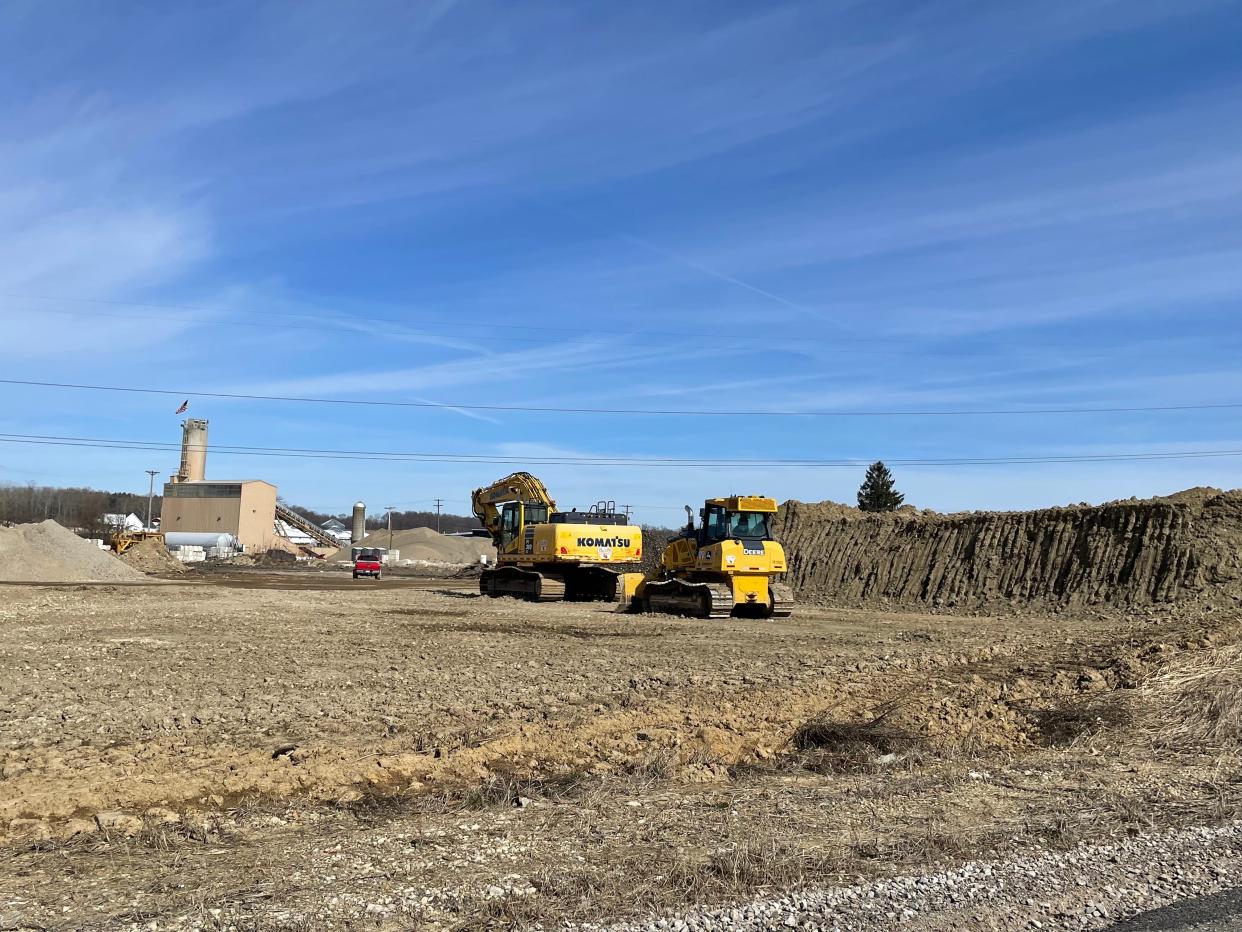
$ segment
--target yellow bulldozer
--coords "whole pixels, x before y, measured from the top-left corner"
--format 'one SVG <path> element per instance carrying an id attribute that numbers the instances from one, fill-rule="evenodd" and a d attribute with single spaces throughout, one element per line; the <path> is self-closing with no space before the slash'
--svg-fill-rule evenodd
<path id="1" fill-rule="evenodd" d="M 481 572 L 479 593 L 493 597 L 509 596 L 534 601 L 616 601 L 622 595 L 626 578 L 621 569 L 642 559 L 642 530 L 631 525 L 612 502 L 601 502 L 587 511 L 559 511 L 543 483 L 528 472 L 517 472 L 472 493 L 472 510 L 491 535 L 497 549 L 497 565 Z"/>
<path id="2" fill-rule="evenodd" d="M 634 586 L 629 606 L 630 611 L 678 614 L 704 618 L 723 618 L 734 616 L 769 618 L 790 616 L 794 607 L 792 589 L 772 578 L 787 571 L 784 549 L 770 534 L 769 517 L 777 512 L 776 500 L 761 496 L 733 496 L 706 500 L 700 512 L 701 522 L 696 529 L 690 507 L 686 506 L 688 523 L 683 533 L 669 542 L 662 555 L 659 566 Z"/>

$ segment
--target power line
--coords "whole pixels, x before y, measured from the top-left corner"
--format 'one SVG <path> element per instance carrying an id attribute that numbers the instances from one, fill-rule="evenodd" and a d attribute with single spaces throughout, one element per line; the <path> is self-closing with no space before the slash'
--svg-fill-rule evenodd
<path id="1" fill-rule="evenodd" d="M 0 384 L 79 390 L 199 398 L 352 406 L 517 412 L 553 414 L 584 414 L 648 416 L 744 417 L 751 416 L 833 418 L 1018 416 L 1180 412 L 1202 410 L 1242 409 L 1242 402 L 1207 403 L 1154 406 L 1115 406 L 1060 408 L 926 410 L 837 410 L 819 411 L 648 409 L 507 405 L 327 398 L 163 389 L 8 379 L 0 379 Z"/>
<path id="2" fill-rule="evenodd" d="M 374 451 L 344 451 L 211 445 L 212 455 L 227 455 L 305 459 L 460 464 L 516 464 L 539 465 L 615 466 L 773 468 L 782 467 L 834 467 L 857 468 L 873 462 L 875 457 L 840 459 L 770 459 L 766 460 L 674 459 L 623 457 L 557 457 L 543 456 L 521 457 L 509 455 Z M 1129 453 L 947 458 L 882 458 L 894 465 L 938 467 L 1206 459 L 1242 456 L 1242 450 L 1193 450 L 1189 451 L 1144 451 Z M 163 442 L 73 437 L 49 435 L 0 434 L 0 443 L 139 451 L 176 452 L 181 444 Z"/>

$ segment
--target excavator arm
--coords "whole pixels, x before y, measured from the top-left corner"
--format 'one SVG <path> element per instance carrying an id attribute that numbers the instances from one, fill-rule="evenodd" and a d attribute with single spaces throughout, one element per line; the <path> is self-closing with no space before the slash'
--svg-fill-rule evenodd
<path id="1" fill-rule="evenodd" d="M 501 512 L 497 505 L 509 502 L 518 501 L 528 504 L 545 504 L 550 514 L 555 508 L 555 503 L 545 486 L 538 478 L 527 472 L 516 472 L 485 487 L 475 490 L 472 496 L 473 512 L 487 529 L 495 543 L 499 546 L 501 535 Z"/>

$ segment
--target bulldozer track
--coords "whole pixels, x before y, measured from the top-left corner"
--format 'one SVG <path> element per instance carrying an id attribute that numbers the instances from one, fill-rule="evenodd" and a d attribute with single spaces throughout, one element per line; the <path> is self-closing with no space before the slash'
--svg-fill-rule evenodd
<path id="1" fill-rule="evenodd" d="M 792 588 L 786 584 L 772 583 L 770 589 L 773 601 L 772 617 L 788 617 L 792 615 L 795 605 Z"/>
<path id="2" fill-rule="evenodd" d="M 648 582 L 645 587 L 644 601 L 646 610 L 651 612 L 686 615 L 702 618 L 727 618 L 731 616 L 734 604 L 732 593 L 728 587 L 718 583 L 692 582 L 675 579 L 656 582 Z"/>

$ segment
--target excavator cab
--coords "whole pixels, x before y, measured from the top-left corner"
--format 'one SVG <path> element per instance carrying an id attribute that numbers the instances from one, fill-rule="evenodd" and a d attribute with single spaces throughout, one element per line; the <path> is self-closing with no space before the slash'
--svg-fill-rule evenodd
<path id="1" fill-rule="evenodd" d="M 518 502 L 510 502 L 503 506 L 501 516 L 499 540 L 498 544 L 501 551 L 505 550 L 511 542 L 521 534 L 522 526 L 522 504 Z"/>
<path id="2" fill-rule="evenodd" d="M 503 551 L 507 549 L 509 544 L 523 534 L 526 525 L 542 524 L 548 521 L 548 505 L 537 503 L 510 502 L 504 504 L 501 511 L 499 548 Z"/>

